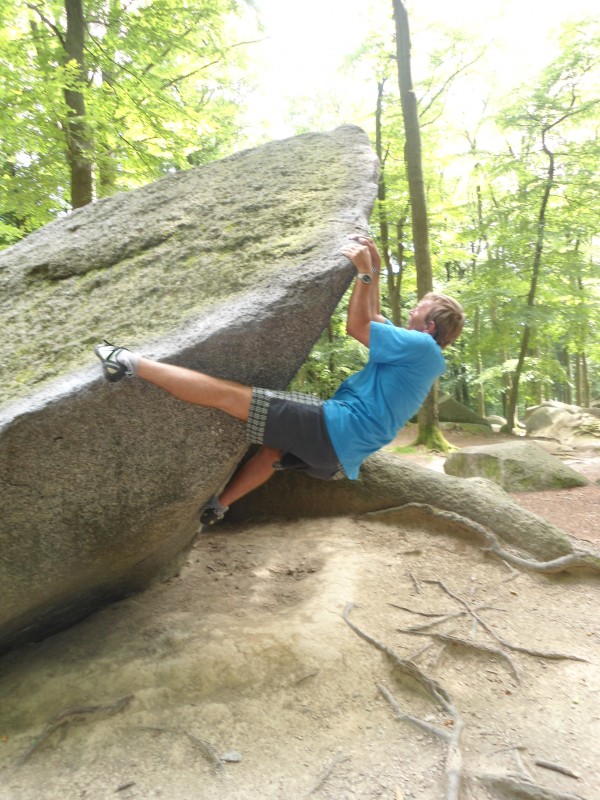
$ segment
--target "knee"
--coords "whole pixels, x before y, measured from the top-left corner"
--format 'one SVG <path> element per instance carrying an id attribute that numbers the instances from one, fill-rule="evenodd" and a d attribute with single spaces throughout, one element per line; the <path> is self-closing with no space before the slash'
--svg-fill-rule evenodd
<path id="1" fill-rule="evenodd" d="M 280 461 L 283 452 L 282 449 L 262 445 L 255 457 L 265 468 L 272 468 L 274 462 Z"/>

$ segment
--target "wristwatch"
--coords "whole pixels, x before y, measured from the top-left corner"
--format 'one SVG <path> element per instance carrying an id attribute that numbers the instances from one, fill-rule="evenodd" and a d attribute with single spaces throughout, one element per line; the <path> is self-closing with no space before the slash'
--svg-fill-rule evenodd
<path id="1" fill-rule="evenodd" d="M 356 277 L 359 280 L 365 284 L 368 284 L 372 283 L 372 276 L 366 273 L 358 273 Z"/>

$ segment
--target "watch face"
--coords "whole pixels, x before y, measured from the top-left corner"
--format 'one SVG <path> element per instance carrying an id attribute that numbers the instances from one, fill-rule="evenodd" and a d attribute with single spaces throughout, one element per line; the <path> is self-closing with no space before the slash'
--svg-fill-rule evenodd
<path id="1" fill-rule="evenodd" d="M 367 274 L 360 274 L 357 276 L 359 280 L 366 284 L 371 284 L 372 280 L 371 276 Z"/>

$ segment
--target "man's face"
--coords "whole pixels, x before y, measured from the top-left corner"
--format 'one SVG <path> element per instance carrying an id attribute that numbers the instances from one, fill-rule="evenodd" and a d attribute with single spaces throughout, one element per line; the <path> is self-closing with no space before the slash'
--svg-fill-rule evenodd
<path id="1" fill-rule="evenodd" d="M 432 321 L 426 323 L 426 317 L 430 310 L 432 304 L 432 300 L 421 300 L 414 309 L 410 312 L 407 327 L 408 330 L 413 330 L 422 332 L 433 333 L 435 330 L 435 323 Z"/>

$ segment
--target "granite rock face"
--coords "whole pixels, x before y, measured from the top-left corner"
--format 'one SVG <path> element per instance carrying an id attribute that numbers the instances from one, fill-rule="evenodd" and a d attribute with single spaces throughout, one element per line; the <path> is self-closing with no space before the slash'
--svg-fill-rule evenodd
<path id="1" fill-rule="evenodd" d="M 4 376 L 0 412 L 0 480 L 3 488 L 0 528 L 0 650 L 67 626 L 108 601 L 140 589 L 156 578 L 173 573 L 198 529 L 197 508 L 226 481 L 247 449 L 243 425 L 221 413 L 180 403 L 137 378 L 110 385 L 103 378 L 91 347 L 105 336 L 146 355 L 252 385 L 284 389 L 306 357 L 355 274 L 351 263 L 338 252 L 349 234 L 366 231 L 377 188 L 378 162 L 363 131 L 346 125 L 330 133 L 309 134 L 271 143 L 208 165 L 166 177 L 149 186 L 93 204 L 47 226 L 0 254 L 0 314 L 3 320 L 0 359 Z"/>

